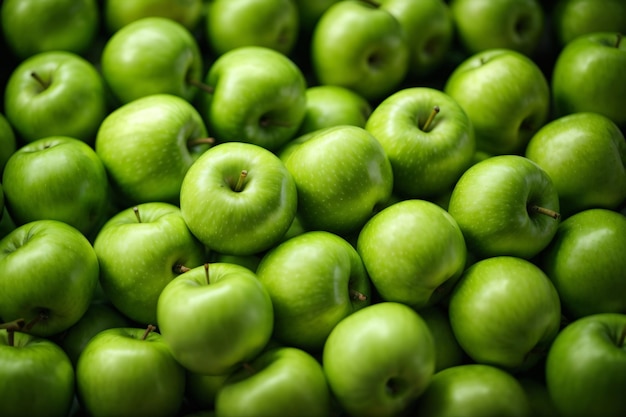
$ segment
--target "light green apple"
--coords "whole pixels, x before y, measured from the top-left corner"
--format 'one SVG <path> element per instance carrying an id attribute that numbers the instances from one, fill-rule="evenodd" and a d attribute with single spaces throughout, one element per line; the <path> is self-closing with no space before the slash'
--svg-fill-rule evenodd
<path id="1" fill-rule="evenodd" d="M 603 32 L 610 31 L 622 33 L 626 33 L 626 3 L 621 0 L 605 0 L 601 1 L 593 0 L 559 0 L 555 2 L 551 17 L 552 27 L 552 31 L 561 46 L 564 46 L 575 38 L 579 36 L 597 32 Z"/>
<path id="2" fill-rule="evenodd" d="M 179 23 L 192 32 L 196 28 L 204 18 L 205 2 L 201 0 L 141 0 L 137 1 L 117 0 L 101 0 L 102 6 L 102 16 L 103 22 L 107 31 L 112 34 L 128 24 L 145 17 L 163 17 L 171 19 Z"/>

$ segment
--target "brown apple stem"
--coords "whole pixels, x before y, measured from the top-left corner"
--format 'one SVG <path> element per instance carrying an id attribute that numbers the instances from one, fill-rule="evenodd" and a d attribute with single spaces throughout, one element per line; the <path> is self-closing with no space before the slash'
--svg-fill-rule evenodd
<path id="1" fill-rule="evenodd" d="M 140 215 L 139 210 L 137 206 L 134 206 L 133 209 L 133 211 L 139 223 L 142 223 L 142 220 Z"/>
<path id="2" fill-rule="evenodd" d="M 214 92 L 214 87 L 204 83 L 198 80 L 192 79 L 188 79 L 187 82 L 191 85 L 195 87 L 208 94 L 213 94 Z"/>
<path id="3" fill-rule="evenodd" d="M 45 89 L 49 87 L 49 83 L 43 80 L 39 75 L 39 74 L 34 71 L 33 70 L 30 74 L 32 78 L 33 78 Z"/>
<path id="4" fill-rule="evenodd" d="M 14 332 L 22 330 L 25 325 L 25 320 L 22 318 L 9 322 L 0 324 L 0 329 L 6 329 L 8 338 L 8 345 L 12 347 L 15 346 L 15 341 L 14 336 L 15 338 Z"/>
<path id="5" fill-rule="evenodd" d="M 205 271 L 205 275 L 206 283 L 209 284 L 210 284 L 209 269 L 209 263 L 205 263 L 204 266 Z"/>
<path id="6" fill-rule="evenodd" d="M 367 299 L 366 295 L 358 291 L 353 289 L 349 289 L 349 294 L 351 299 L 355 301 L 363 301 L 367 300 Z"/>
<path id="7" fill-rule="evenodd" d="M 191 268 L 184 266 L 186 265 L 179 264 L 175 264 L 172 269 L 174 273 L 179 275 L 180 274 L 187 272 L 191 270 Z"/>
<path id="8" fill-rule="evenodd" d="M 626 327 L 625 325 L 622 329 L 622 331 L 618 339 L 618 341 L 617 346 L 621 348 L 622 347 L 623 347 L 626 341 Z"/>
<path id="9" fill-rule="evenodd" d="M 202 145 L 211 145 L 215 144 L 215 139 L 211 137 L 207 137 L 205 138 L 198 138 L 187 141 L 187 145 L 188 147 L 192 147 Z"/>
<path id="10" fill-rule="evenodd" d="M 148 324 L 144 333 L 141 340 L 146 340 L 149 335 L 152 331 L 156 330 L 156 326 L 152 325 L 153 324 Z"/>
<path id="11" fill-rule="evenodd" d="M 440 110 L 439 106 L 434 106 L 428 118 L 422 127 L 422 131 L 427 132 L 434 119 L 440 111 Z"/>
<path id="12" fill-rule="evenodd" d="M 246 170 L 242 170 L 239 177 L 234 189 L 235 192 L 239 192 L 242 191 L 244 184 L 245 181 L 248 174 L 248 171 Z"/>
<path id="13" fill-rule="evenodd" d="M 43 311 L 40 311 L 38 315 L 31 320 L 31 321 L 27 322 L 23 328 L 23 330 L 27 332 L 31 330 L 38 323 L 47 320 L 49 316 L 48 316 L 47 312 L 42 310 Z"/>
<path id="14" fill-rule="evenodd" d="M 531 205 L 529 208 L 530 211 L 541 214 L 546 215 L 553 218 L 557 221 L 560 217 L 560 213 L 557 212 L 553 210 L 543 207 L 535 205 Z"/>

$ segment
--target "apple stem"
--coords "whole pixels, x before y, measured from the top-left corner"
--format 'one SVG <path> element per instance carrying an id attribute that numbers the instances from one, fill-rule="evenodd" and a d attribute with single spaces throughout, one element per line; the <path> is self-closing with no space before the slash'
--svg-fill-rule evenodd
<path id="1" fill-rule="evenodd" d="M 175 274 L 181 274 L 187 272 L 191 270 L 191 268 L 184 266 L 186 265 L 179 264 L 175 264 L 172 269 Z"/>
<path id="2" fill-rule="evenodd" d="M 622 329 L 622 331 L 619 337 L 617 346 L 621 348 L 622 347 L 623 347 L 626 341 L 626 327 L 625 325 Z"/>
<path id="3" fill-rule="evenodd" d="M 192 147 L 202 145 L 212 145 L 215 143 L 215 139 L 211 137 L 207 137 L 205 138 L 198 138 L 190 140 L 187 143 L 188 147 Z"/>
<path id="4" fill-rule="evenodd" d="M 244 184 L 246 178 L 248 174 L 248 171 L 246 170 L 242 170 L 239 177 L 234 189 L 235 192 L 239 192 L 242 191 Z"/>
<path id="5" fill-rule="evenodd" d="M 195 87 L 208 94 L 213 94 L 214 92 L 214 87 L 197 80 L 193 79 L 188 79 L 187 82 L 191 85 Z"/>
<path id="6" fill-rule="evenodd" d="M 206 283 L 209 284 L 210 284 L 209 269 L 209 263 L 205 263 L 204 265 L 205 275 Z"/>
<path id="7" fill-rule="evenodd" d="M 33 70 L 30 74 L 32 78 L 33 78 L 45 89 L 49 87 L 49 83 L 44 81 L 39 75 L 39 74 L 34 71 Z"/>
<path id="8" fill-rule="evenodd" d="M 14 340 L 14 335 L 15 331 L 19 331 L 24 328 L 25 324 L 25 319 L 21 318 L 6 323 L 0 324 L 0 329 L 6 329 L 8 338 L 8 345 L 12 347 L 15 346 Z"/>
<path id="9" fill-rule="evenodd" d="M 152 331 L 156 330 L 156 326 L 153 325 L 149 323 L 141 339 L 142 340 L 146 340 L 149 335 Z"/>
<path id="10" fill-rule="evenodd" d="M 436 116 L 440 111 L 440 110 L 439 106 L 434 106 L 428 118 L 424 124 L 422 128 L 422 131 L 427 132 L 434 119 Z"/>
<path id="11" fill-rule="evenodd" d="M 530 211 L 541 214 L 546 215 L 553 218 L 557 221 L 560 217 L 560 213 L 557 212 L 553 210 L 543 207 L 535 205 L 531 205 L 529 208 Z"/>
<path id="12" fill-rule="evenodd" d="M 31 320 L 30 322 L 26 323 L 24 327 L 23 326 L 24 331 L 30 331 L 35 325 L 41 321 L 47 320 L 49 316 L 48 316 L 47 312 L 43 311 L 40 311 L 38 315 Z"/>
<path id="13" fill-rule="evenodd" d="M 139 223 L 142 223 L 142 220 L 140 215 L 139 210 L 137 206 L 134 206 L 133 209 L 133 211 Z"/>
<path id="14" fill-rule="evenodd" d="M 363 301 L 367 300 L 367 299 L 366 295 L 358 291 L 353 289 L 349 289 L 349 294 L 351 299 L 355 301 Z"/>

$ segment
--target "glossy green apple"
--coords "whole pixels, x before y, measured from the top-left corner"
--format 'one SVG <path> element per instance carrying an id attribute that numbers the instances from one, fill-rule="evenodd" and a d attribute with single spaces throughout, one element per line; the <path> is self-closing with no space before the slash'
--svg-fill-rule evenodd
<path id="1" fill-rule="evenodd" d="M 208 375 L 222 375 L 232 373 L 242 362 L 251 360 L 263 350 L 270 340 L 274 324 L 274 315 L 271 298 L 264 286 L 253 272 L 240 265 L 225 263 L 213 263 L 191 269 L 173 280 L 163 289 L 157 304 L 157 318 L 161 333 L 177 361 L 183 365 L 188 371 Z"/>
<path id="2" fill-rule="evenodd" d="M 57 334 L 67 329 L 78 321 L 89 307 L 99 278 L 98 260 L 91 244 L 83 234 L 73 227 L 57 220 L 38 220 L 21 226 L 12 231 L 0 241 L 0 317 L 7 321 L 23 318 L 32 327 L 29 331 L 34 335 L 46 337 Z"/>
<path id="3" fill-rule="evenodd" d="M 95 66 L 85 59 L 73 53 L 62 51 L 41 52 L 22 61 L 12 72 L 5 86 L 4 95 L 5 115 L 16 134 L 22 141 L 29 142 L 48 136 L 69 136 L 92 144 L 98 127 L 108 112 L 104 81 Z"/>
<path id="4" fill-rule="evenodd" d="M 531 417 L 531 408 L 527 397 L 520 383 L 515 377 L 498 367 L 481 364 L 466 364 L 445 369 L 436 373 L 432 378 L 429 387 L 418 400 L 416 415 L 423 417 L 480 416 L 517 417 Z"/>
<path id="5" fill-rule="evenodd" d="M 401 25 L 392 14 L 374 2 L 356 0 L 338 1 L 330 6 L 320 18 L 313 31 L 310 43 L 311 62 L 313 73 L 319 84 L 339 85 L 351 89 L 371 101 L 380 100 L 396 89 L 407 75 L 409 59 L 409 46 Z"/>
<path id="6" fill-rule="evenodd" d="M 18 145 L 16 140 L 15 133 L 13 129 L 4 115 L 5 114 L 0 113 L 0 175 L 1 177 L 5 165 L 10 156 L 16 151 Z"/>
<path id="7" fill-rule="evenodd" d="M 581 112 L 563 116 L 550 122 L 540 129 L 531 139 L 525 151 L 525 156 L 535 162 L 547 172 L 556 187 L 560 203 L 560 210 L 563 215 L 567 216 L 585 209 L 596 208 L 616 209 L 626 198 L 626 141 L 620 128 L 607 117 L 596 113 Z"/>
<path id="8" fill-rule="evenodd" d="M 455 220 L 445 210 L 434 203 L 424 200 L 409 199 L 398 202 L 377 213 L 364 225 L 359 234 L 357 244 L 357 250 L 362 259 L 372 283 L 380 297 L 387 301 L 401 302 L 417 309 L 436 304 L 449 293 L 465 268 L 467 251 L 463 235 Z"/>
<path id="9" fill-rule="evenodd" d="M 334 396 L 347 415 L 363 417 L 372 416 L 400 416 L 427 388 L 434 373 L 435 365 L 435 345 L 428 326 L 419 314 L 404 304 L 389 302 L 381 302 L 366 307 L 345 318 L 334 328 L 324 346 L 323 355 L 323 366 L 329 385 Z"/>
<path id="10" fill-rule="evenodd" d="M 623 76 L 623 70 L 626 65 L 626 43 L 622 40 L 623 34 L 616 32 L 597 32 L 581 36 L 571 41 L 560 51 L 553 66 L 551 88 L 556 117 L 577 112 L 594 112 L 604 115 L 612 120 L 621 127 L 626 126 L 626 115 L 622 110 L 626 105 L 626 80 Z"/>
<path id="11" fill-rule="evenodd" d="M 547 389 L 561 417 L 580 417 L 594 415 L 606 417 L 616 417 L 625 415 L 626 409 L 623 394 L 626 389 L 626 314 L 607 313 L 590 315 L 573 321 L 561 331 L 550 348 L 546 362 L 545 370 Z"/>
<path id="12" fill-rule="evenodd" d="M 324 231 L 310 231 L 291 238 L 271 250 L 262 258 L 257 270 L 257 276 L 270 295 L 274 309 L 274 339 L 286 345 L 301 348 L 310 352 L 321 352 L 324 342 L 333 328 L 343 319 L 358 310 L 370 304 L 370 283 L 361 259 L 355 249 L 344 239 L 334 234 Z"/>
<path id="13" fill-rule="evenodd" d="M 286 55 L 290 54 L 294 47 L 298 38 L 300 26 L 299 9 L 293 0 L 268 0 L 264 1 L 248 0 L 233 1 L 229 0 L 214 0 L 208 3 L 204 27 L 206 38 L 213 53 L 219 56 L 226 52 L 239 47 L 256 45 L 270 48 Z"/>
<path id="14" fill-rule="evenodd" d="M 461 347 L 475 362 L 496 366 L 514 372 L 530 369 L 544 357 L 547 349 L 560 329 L 561 309 L 559 295 L 551 281 L 541 269 L 529 261 L 519 258 L 507 256 L 497 256 L 479 261 L 467 268 L 453 290 L 449 302 L 449 317 L 454 334 Z"/>
<path id="15" fill-rule="evenodd" d="M 626 300 L 623 295 L 626 290 L 626 280 L 624 274 L 626 270 L 626 259 L 623 255 L 626 248 L 626 216 L 615 211 L 604 209 L 588 209 L 577 213 L 566 219 L 561 223 L 552 242 L 541 255 L 540 265 L 553 282 L 561 298 L 565 314 L 572 319 L 592 314 L 603 313 L 626 313 Z"/>
<path id="16" fill-rule="evenodd" d="M 4 417 L 67 417 L 70 411 L 75 392 L 75 384 L 74 370 L 68 357 L 58 345 L 49 340 L 19 331 L 10 324 L 0 327 L 0 392 L 2 392 L 2 401 L 0 401 L 0 414 Z"/>
<path id="17" fill-rule="evenodd" d="M 372 111 L 372 106 L 363 96 L 345 87 L 333 85 L 315 85 L 306 89 L 306 113 L 298 131 L 296 136 L 300 136 L 314 131 L 319 129 L 341 125 L 352 125 L 364 128 L 369 117 Z"/>
<path id="18" fill-rule="evenodd" d="M 98 0 L 58 0 L 52 1 L 30 0 L 4 0 L 1 6 L 0 14 L 4 39 L 14 53 L 21 59 L 46 51 L 67 51 L 79 54 L 85 53 L 91 46 L 98 34 L 100 23 L 100 12 Z"/>
<path id="19" fill-rule="evenodd" d="M 111 186 L 125 207 L 133 204 L 156 201 L 161 202 L 178 203 L 181 185 L 184 177 L 191 164 L 209 147 L 206 127 L 199 112 L 188 102 L 180 97 L 168 94 L 156 94 L 141 98 L 120 107 L 108 114 L 98 129 L 95 145 L 96 152 L 104 164 L 109 175 Z"/>
<path id="20" fill-rule="evenodd" d="M 265 251 L 279 242 L 292 224 L 297 208 L 297 199 L 296 184 L 291 174 L 280 159 L 268 149 L 254 144 L 242 142 L 226 142 L 215 146 L 204 153 L 190 168 L 183 180 L 180 193 L 180 206 L 183 218 L 191 231 L 202 243 L 210 249 L 221 253 L 233 255 L 252 255 Z"/>
<path id="21" fill-rule="evenodd" d="M 267 350 L 228 377 L 216 394 L 215 409 L 216 416 L 224 417 L 259 416 L 274 417 L 280 415 L 311 417 L 327 417 L 331 410 L 330 392 L 322 365 L 315 357 L 303 350 L 286 346 Z"/>
<path id="22" fill-rule="evenodd" d="M 541 39 L 546 18 L 541 0 L 501 0 L 497 1 L 483 0 L 450 0 L 449 5 L 453 18 L 457 37 L 467 52 L 474 54 L 491 48 L 507 48 L 530 56 L 535 52 Z"/>
<path id="23" fill-rule="evenodd" d="M 463 350 L 456 339 L 450 323 L 447 307 L 442 303 L 417 310 L 419 314 L 425 321 L 430 331 L 434 341 L 436 354 L 435 361 L 435 373 L 444 369 L 464 364 L 468 361 L 467 355 Z"/>
<path id="24" fill-rule="evenodd" d="M 555 234 L 560 220 L 558 195 L 554 184 L 546 172 L 534 162 L 527 158 L 517 155 L 499 155 L 484 160 L 470 167 L 461 177 L 453 189 L 449 202 L 448 211 L 461 228 L 469 251 L 479 258 L 502 255 L 510 255 L 529 259 L 536 255 L 547 246 Z"/>
<path id="25" fill-rule="evenodd" d="M 444 193 L 451 189 L 464 171 L 471 165 L 476 147 L 473 125 L 470 119 L 458 103 L 447 94 L 438 89 L 426 87 L 408 87 L 397 91 L 389 96 L 376 107 L 370 116 L 365 127 L 382 145 L 390 161 L 393 170 L 394 192 L 406 198 L 430 198 Z"/>
<path id="26" fill-rule="evenodd" d="M 107 212 L 110 197 L 108 179 L 103 163 L 93 149 L 83 141 L 65 136 L 51 136 L 26 144 L 14 152 L 7 162 L 2 178 L 7 206 L 13 220 L 19 225 L 38 220 L 49 219 L 62 221 L 69 224 L 88 236 L 100 225 Z"/>
<path id="27" fill-rule="evenodd" d="M 447 1 L 441 0 L 423 0 L 419 1 L 409 0 L 379 0 L 380 7 L 391 13 L 398 21 L 406 34 L 409 47 L 409 65 L 408 74 L 416 79 L 430 76 L 443 65 L 447 55 L 451 50 L 454 39 L 454 21 Z"/>
<path id="28" fill-rule="evenodd" d="M 298 130 L 306 111 L 306 81 L 302 70 L 289 58 L 283 54 L 270 48 L 258 46 L 244 46 L 223 54 L 211 65 L 205 79 L 205 84 L 211 87 L 214 92 L 202 94 L 202 113 L 211 134 L 218 142 L 237 141 L 249 142 L 266 148 L 273 151 L 291 139 Z"/>
<path id="29" fill-rule="evenodd" d="M 182 405 L 185 385 L 185 370 L 174 358 L 162 336 L 151 328 L 145 329 L 131 327 L 105 329 L 92 338 L 82 351 L 75 369 L 77 397 L 83 409 L 91 416 L 142 416 L 151 417 L 175 415 Z"/>
<path id="30" fill-rule="evenodd" d="M 203 18 L 204 10 L 204 0 L 141 0 L 137 1 L 117 0 L 102 0 L 102 19 L 107 31 L 112 34 L 128 24 L 145 17 L 163 17 L 171 19 L 179 23 L 191 31 L 195 29 L 199 25 Z"/>
<path id="31" fill-rule="evenodd" d="M 391 164 L 381 144 L 373 135 L 363 128 L 349 125 L 338 125 L 302 135 L 286 144 L 277 154 L 292 174 L 296 183 L 298 199 L 298 214 L 305 230 L 324 230 L 343 235 L 357 232 L 374 213 L 380 205 L 390 198 L 393 185 L 393 176 Z"/>
<path id="32" fill-rule="evenodd" d="M 204 70 L 204 65 L 198 42 L 186 27 L 170 18 L 158 17 L 143 17 L 126 25 L 112 35 L 105 44 L 101 56 L 101 72 L 109 88 L 119 103 L 124 104 L 139 98 L 154 94 L 171 94 L 190 101 L 195 97 L 199 90 L 196 84 L 200 81 Z"/>
<path id="33" fill-rule="evenodd" d="M 109 219 L 98 232 L 93 245 L 100 265 L 100 283 L 107 298 L 123 314 L 134 321 L 143 324 L 157 324 L 157 302 L 162 289 L 176 277 L 189 268 L 200 266 L 205 263 L 205 247 L 192 234 L 186 224 L 179 207 L 168 203 L 148 202 L 121 211 Z"/>
<path id="34" fill-rule="evenodd" d="M 477 150 L 493 154 L 521 153 L 532 136 L 547 120 L 550 113 L 550 87 L 546 78 L 537 63 L 521 53 L 508 49 L 489 49 L 470 56 L 456 66 L 447 79 L 443 90 L 460 104 L 471 120 L 475 130 L 477 145 Z"/>
<path id="35" fill-rule="evenodd" d="M 621 0 L 606 0 L 602 1 L 592 0 L 559 0 L 554 2 L 554 7 L 552 15 L 552 30 L 561 46 L 565 45 L 575 38 L 579 36 L 597 32 L 602 32 L 611 31 L 615 32 L 626 33 L 626 3 Z"/>

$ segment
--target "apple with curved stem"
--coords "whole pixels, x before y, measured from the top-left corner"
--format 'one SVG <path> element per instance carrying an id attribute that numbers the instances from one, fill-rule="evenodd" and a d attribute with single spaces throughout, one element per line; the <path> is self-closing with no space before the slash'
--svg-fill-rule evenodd
<path id="1" fill-rule="evenodd" d="M 554 2 L 554 6 L 551 19 L 552 23 L 553 32 L 560 45 L 564 46 L 578 36 L 599 32 L 604 32 L 609 31 L 622 33 L 626 33 L 626 4 L 620 0 L 607 0 L 600 2 L 593 0 L 559 0 Z"/>
<path id="2" fill-rule="evenodd" d="M 190 0 L 173 2 L 169 0 L 142 0 L 129 2 L 125 0 L 103 0 L 102 19 L 107 31 L 112 34 L 128 24 L 145 17 L 163 17 L 171 19 L 179 23 L 191 31 L 197 28 L 203 18 L 204 10 L 203 0 Z"/>

